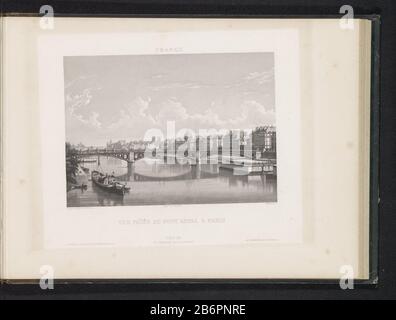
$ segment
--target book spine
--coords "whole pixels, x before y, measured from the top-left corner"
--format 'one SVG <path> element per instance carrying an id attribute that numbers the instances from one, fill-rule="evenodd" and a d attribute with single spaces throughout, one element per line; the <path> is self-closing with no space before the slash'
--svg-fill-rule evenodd
<path id="1" fill-rule="evenodd" d="M 4 56 L 3 52 L 5 36 L 4 31 L 4 17 L 0 15 L 0 285 L 3 284 L 4 278 L 4 272 L 5 256 L 4 252 L 5 248 L 4 244 L 5 240 L 5 236 L 4 234 L 5 230 L 4 226 L 5 222 L 4 214 L 5 216 L 4 203 L 5 199 L 4 190 L 3 180 L 4 174 L 4 160 L 3 156 L 4 150 L 4 136 L 3 131 L 4 125 L 3 101 L 4 91 L 4 79 L 3 75 L 4 69 Z"/>

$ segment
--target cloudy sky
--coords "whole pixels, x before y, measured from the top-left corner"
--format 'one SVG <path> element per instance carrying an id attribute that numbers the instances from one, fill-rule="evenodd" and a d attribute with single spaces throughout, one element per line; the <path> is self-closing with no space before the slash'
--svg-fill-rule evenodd
<path id="1" fill-rule="evenodd" d="M 64 64 L 66 131 L 66 140 L 74 144 L 81 142 L 86 145 L 105 145 L 107 141 L 142 139 L 148 129 L 156 128 L 162 130 L 166 134 L 166 121 L 175 121 L 176 131 L 184 128 L 193 129 L 196 133 L 200 129 L 249 129 L 263 125 L 275 125 L 274 74 L 274 59 L 272 53 L 228 53 L 226 54 L 186 54 L 64 57 Z"/>

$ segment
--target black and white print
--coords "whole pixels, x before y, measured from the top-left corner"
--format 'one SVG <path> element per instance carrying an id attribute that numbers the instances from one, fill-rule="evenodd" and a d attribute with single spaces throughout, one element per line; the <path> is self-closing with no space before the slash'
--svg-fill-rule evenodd
<path id="1" fill-rule="evenodd" d="M 277 202 L 277 171 L 274 58 L 272 52 L 251 53 L 175 54 L 96 56 L 64 56 L 64 89 L 66 130 L 65 153 L 67 207 L 73 207 L 196 204 Z"/>

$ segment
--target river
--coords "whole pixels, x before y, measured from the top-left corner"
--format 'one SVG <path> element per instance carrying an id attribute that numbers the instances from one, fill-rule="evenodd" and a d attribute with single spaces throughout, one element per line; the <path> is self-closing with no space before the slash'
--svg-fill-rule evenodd
<path id="1" fill-rule="evenodd" d="M 183 165 L 179 164 L 162 164 L 154 159 L 141 159 L 128 166 L 127 162 L 114 158 L 101 156 L 98 163 L 97 158 L 92 158 L 90 162 L 85 162 L 81 165 L 90 170 L 86 177 L 82 176 L 78 179 L 86 182 L 87 186 L 86 190 L 74 189 L 67 192 L 67 207 L 115 206 L 120 205 L 128 206 L 143 205 L 192 204 L 262 202 L 275 202 L 277 198 L 277 187 L 275 178 L 265 178 L 261 176 L 235 176 L 231 170 L 221 168 L 216 164 Z M 107 192 L 96 186 L 90 179 L 91 170 L 98 170 L 102 172 L 115 175 L 118 180 L 124 181 L 131 189 L 123 196 Z"/>

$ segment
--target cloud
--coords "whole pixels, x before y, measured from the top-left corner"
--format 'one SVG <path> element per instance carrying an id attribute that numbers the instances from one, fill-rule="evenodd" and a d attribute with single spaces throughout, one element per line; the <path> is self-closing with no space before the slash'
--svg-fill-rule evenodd
<path id="1" fill-rule="evenodd" d="M 172 89 L 200 89 L 206 87 L 208 87 L 208 85 L 202 83 L 194 82 L 172 82 L 174 83 L 169 83 L 161 85 L 154 85 L 149 87 L 150 89 L 154 91 L 158 91 Z"/>
<path id="2" fill-rule="evenodd" d="M 189 116 L 186 109 L 176 98 L 172 97 L 163 103 L 160 104 L 160 109 L 157 116 L 155 117 L 157 125 L 164 125 L 168 121 L 182 122 L 188 119 L 190 117 Z"/>
<path id="3" fill-rule="evenodd" d="M 82 116 L 84 115 L 78 114 L 70 114 L 68 115 L 72 118 L 67 121 L 71 121 L 75 120 L 80 124 L 93 128 L 99 129 L 102 128 L 102 124 L 99 120 L 99 113 L 95 112 L 91 112 L 87 117 Z"/>
<path id="4" fill-rule="evenodd" d="M 80 93 L 74 94 L 74 95 L 70 93 L 66 93 L 66 107 L 71 114 L 74 114 L 77 110 L 81 108 L 89 105 L 93 97 L 92 92 L 92 88 L 86 88 Z"/>
<path id="5" fill-rule="evenodd" d="M 86 125 L 96 128 L 101 128 L 102 126 L 101 122 L 98 120 L 99 114 L 96 112 L 91 112 L 87 119 L 84 118 L 80 115 L 76 115 L 76 118 L 81 122 Z"/>
<path id="6" fill-rule="evenodd" d="M 214 104 L 202 112 L 194 113 L 190 114 L 185 106 L 174 97 L 166 100 L 155 107 L 151 106 L 151 98 L 144 99 L 140 97 L 135 100 L 126 108 L 121 110 L 116 121 L 107 127 L 109 130 L 114 131 L 132 136 L 134 134 L 139 135 L 143 135 L 146 130 L 154 128 L 166 130 L 167 121 L 174 121 L 177 129 L 186 128 L 194 130 L 205 129 L 251 129 L 257 126 L 275 124 L 275 112 L 268 110 L 261 104 L 254 100 L 245 100 L 240 106 L 240 113 L 235 117 L 220 116 L 215 110 Z"/>
<path id="7" fill-rule="evenodd" d="M 227 118 L 225 117 L 221 118 L 218 114 L 211 109 L 207 109 L 204 113 L 199 114 L 195 114 L 190 117 L 191 119 L 196 120 L 200 123 L 201 127 L 206 128 L 207 126 L 211 126 L 215 128 L 228 129 L 234 128 L 235 129 L 251 129 L 257 126 L 266 125 L 275 125 L 275 113 L 271 110 L 268 111 L 263 105 L 256 101 L 252 100 L 248 100 L 243 102 L 240 107 L 240 114 L 235 117 L 231 117 Z"/>
<path id="8" fill-rule="evenodd" d="M 269 71 L 255 72 L 251 72 L 247 74 L 243 77 L 241 81 L 224 84 L 219 84 L 218 86 L 226 89 L 230 89 L 254 84 L 259 85 L 263 85 L 274 81 L 274 70 L 272 67 Z M 199 89 L 213 87 L 215 86 L 212 84 L 208 84 L 196 82 L 172 82 L 168 83 L 159 85 L 153 85 L 148 88 L 154 91 L 159 91 L 171 89 Z M 160 79 L 164 77 L 162 74 L 152 75 L 152 79 Z"/>
<path id="9" fill-rule="evenodd" d="M 259 84 L 263 84 L 271 82 L 274 80 L 274 70 L 272 67 L 269 71 L 257 72 L 252 72 L 248 74 L 244 77 L 244 80 L 250 82 L 250 81 L 254 81 L 258 83 Z"/>
<path id="10" fill-rule="evenodd" d="M 211 127 L 219 129 L 251 129 L 257 126 L 266 125 L 275 125 L 275 112 L 272 110 L 268 110 L 260 103 L 254 100 L 247 100 L 242 102 L 239 108 L 240 112 L 237 116 L 229 117 L 220 117 L 219 114 L 214 111 L 214 104 L 213 102 L 211 108 L 207 109 L 202 113 L 196 113 L 187 117 L 195 123 L 194 127 L 204 128 Z"/>
<path id="11" fill-rule="evenodd" d="M 253 128 L 257 126 L 268 125 L 275 125 L 275 113 L 273 109 L 267 110 L 263 105 L 258 102 L 254 100 L 246 100 L 241 106 L 241 115 L 239 119 L 235 119 L 235 124 L 239 123 L 243 123 L 245 126 L 245 128 Z"/>
<path id="12" fill-rule="evenodd" d="M 118 117 L 116 121 L 108 125 L 107 129 L 116 129 L 124 127 L 127 128 L 131 128 L 138 125 L 154 125 L 157 121 L 149 114 L 147 114 L 151 100 L 150 98 L 145 99 L 141 97 L 138 97 L 124 108 L 120 110 Z"/>
<path id="13" fill-rule="evenodd" d="M 68 81 L 64 84 L 64 88 L 67 89 L 71 88 L 71 87 L 76 85 L 77 84 L 81 82 L 85 82 L 85 80 L 92 79 L 96 77 L 95 75 L 91 75 L 83 76 L 85 75 L 80 75 L 80 76 L 72 80 Z"/>
<path id="14" fill-rule="evenodd" d="M 243 86 L 247 85 L 251 86 L 253 84 L 261 86 L 262 85 L 273 82 L 274 80 L 274 70 L 272 67 L 271 69 L 267 71 L 257 72 L 251 72 L 244 76 L 241 81 L 225 85 L 225 88 L 234 88 Z"/>
<path id="15" fill-rule="evenodd" d="M 165 77 L 167 75 L 165 74 L 154 74 L 150 77 L 153 79 L 160 79 Z"/>
<path id="16" fill-rule="evenodd" d="M 205 128 L 209 126 L 214 127 L 223 127 L 227 125 L 226 121 L 221 119 L 220 118 L 218 114 L 211 109 L 207 109 L 202 113 L 197 113 L 190 116 L 190 120 L 194 121 L 202 126 L 206 127 Z"/>
<path id="17" fill-rule="evenodd" d="M 88 79 L 92 76 L 83 77 L 81 76 L 73 82 L 68 84 L 65 88 L 65 99 L 66 109 L 71 117 L 73 119 L 77 120 L 81 124 L 91 127 L 96 128 L 101 128 L 102 125 L 98 118 L 99 118 L 99 113 L 92 111 L 87 110 L 91 103 L 94 96 L 93 92 L 101 89 L 98 87 L 89 87 L 79 92 L 73 92 L 72 87 L 75 83 L 75 81 Z"/>

